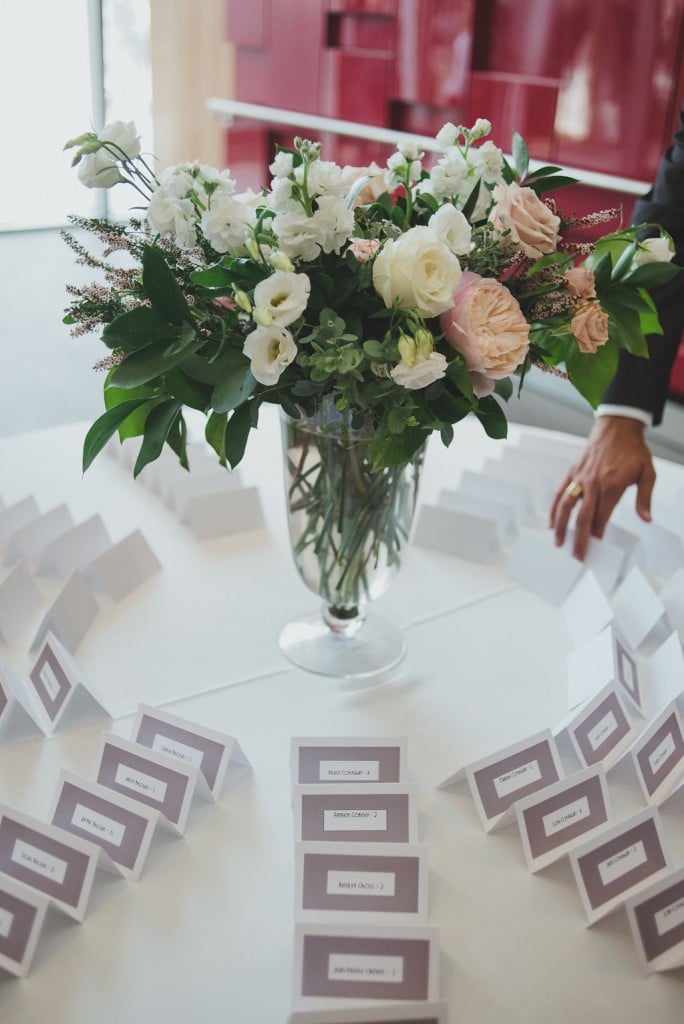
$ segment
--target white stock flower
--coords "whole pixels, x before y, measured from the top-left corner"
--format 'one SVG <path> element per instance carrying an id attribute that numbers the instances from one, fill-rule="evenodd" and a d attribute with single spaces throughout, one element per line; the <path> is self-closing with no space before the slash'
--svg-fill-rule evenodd
<path id="1" fill-rule="evenodd" d="M 283 327 L 290 326 L 304 311 L 308 303 L 311 285 L 307 275 L 278 270 L 255 286 L 253 298 L 255 309 L 266 309 L 271 317 L 271 323 Z"/>
<path id="2" fill-rule="evenodd" d="M 288 178 L 275 178 L 271 184 L 271 190 L 267 198 L 268 207 L 277 212 L 286 212 L 290 209 L 301 209 L 297 203 L 292 200 L 293 182 Z"/>
<path id="3" fill-rule="evenodd" d="M 425 226 L 418 226 L 410 229 L 397 239 L 386 241 L 374 260 L 372 276 L 374 286 L 388 308 L 395 304 L 404 309 L 415 309 L 425 317 L 434 317 L 452 307 L 453 293 L 461 278 L 461 268 L 457 258 L 444 243 L 439 240 L 431 229 Z"/>
<path id="4" fill-rule="evenodd" d="M 430 172 L 430 180 L 432 184 L 433 194 L 440 200 L 458 195 L 463 186 L 469 171 L 469 166 L 458 150 L 452 150 L 437 162 Z"/>
<path id="5" fill-rule="evenodd" d="M 274 160 L 269 166 L 269 170 L 274 178 L 287 178 L 293 172 L 293 154 L 283 151 L 279 151 Z"/>
<path id="6" fill-rule="evenodd" d="M 313 217 L 318 235 L 319 243 L 325 253 L 339 253 L 340 249 L 352 236 L 355 226 L 354 212 L 346 206 L 344 200 L 335 196 L 322 196 L 317 200 L 318 208 Z"/>
<path id="7" fill-rule="evenodd" d="M 316 160 L 309 167 L 307 177 L 307 189 L 310 196 L 326 196 L 343 197 L 347 188 L 341 167 L 333 162 Z M 303 179 L 303 170 L 300 166 L 295 174 L 296 179 L 301 183 Z"/>
<path id="8" fill-rule="evenodd" d="M 503 181 L 504 158 L 502 152 L 491 140 L 487 140 L 479 148 L 469 150 L 474 168 L 479 174 L 484 182 L 491 184 L 497 184 Z"/>
<path id="9" fill-rule="evenodd" d="M 452 122 L 447 122 L 436 135 L 436 141 L 444 150 L 449 149 L 455 145 L 459 134 L 457 127 Z"/>
<path id="10" fill-rule="evenodd" d="M 117 165 L 122 159 L 138 157 L 140 153 L 140 139 L 134 122 L 115 121 L 105 126 L 97 133 L 97 137 L 103 145 L 94 152 L 84 155 L 79 162 L 78 177 L 82 184 L 90 188 L 109 188 L 124 180 Z"/>
<path id="11" fill-rule="evenodd" d="M 319 234 L 314 218 L 306 215 L 300 208 L 298 212 L 288 212 L 278 213 L 272 223 L 273 230 L 279 241 L 279 249 L 292 260 L 310 261 L 318 257 L 321 247 Z"/>
<path id="12" fill-rule="evenodd" d="M 428 227 L 432 229 L 437 237 L 442 242 L 456 255 L 464 255 L 470 252 L 472 230 L 470 224 L 464 214 L 449 203 L 445 203 L 429 218 Z"/>
<path id="13" fill-rule="evenodd" d="M 292 363 L 297 353 L 297 348 L 290 332 L 284 327 L 275 325 L 268 327 L 258 327 L 246 337 L 243 347 L 243 352 L 250 360 L 251 373 L 260 384 L 269 385 L 276 384 L 284 370 Z"/>
<path id="14" fill-rule="evenodd" d="M 400 143 L 397 148 L 404 158 L 405 162 L 409 163 L 421 160 L 424 154 L 415 140 L 407 140 L 407 141 Z"/>
<path id="15" fill-rule="evenodd" d="M 657 262 L 671 262 L 675 254 L 674 246 L 671 238 L 668 234 L 667 236 L 648 238 L 642 241 L 638 242 L 636 251 L 633 262 L 637 266 L 641 266 L 648 263 Z"/>
<path id="16" fill-rule="evenodd" d="M 256 222 L 256 212 L 254 208 L 242 202 L 235 196 L 220 190 L 211 197 L 210 206 L 201 216 L 200 227 L 205 237 L 217 252 L 222 253 L 241 248 L 245 245 L 249 230 Z"/>
<path id="17" fill-rule="evenodd" d="M 390 375 L 396 384 L 410 390 L 416 390 L 426 387 L 435 381 L 444 377 L 447 369 L 447 361 L 444 355 L 433 351 L 426 357 L 418 354 L 415 361 L 406 362 L 402 360 L 390 371 Z"/>
<path id="18" fill-rule="evenodd" d="M 152 196 L 147 209 L 147 221 L 153 230 L 162 234 L 170 234 L 174 236 L 178 244 L 182 247 L 190 247 L 196 244 L 196 231 L 197 215 L 194 205 L 190 199 L 170 194 L 161 186 Z"/>

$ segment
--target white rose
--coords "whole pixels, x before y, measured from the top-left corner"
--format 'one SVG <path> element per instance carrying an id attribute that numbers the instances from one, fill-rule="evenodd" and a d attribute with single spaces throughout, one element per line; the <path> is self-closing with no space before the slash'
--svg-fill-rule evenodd
<path id="1" fill-rule="evenodd" d="M 354 212 L 347 207 L 343 199 L 332 196 L 322 196 L 317 200 L 318 208 L 313 217 L 315 224 L 320 246 L 325 253 L 339 252 L 341 248 L 352 236 L 355 226 Z"/>
<path id="2" fill-rule="evenodd" d="M 456 255 L 465 255 L 471 251 L 471 239 L 472 229 L 465 215 L 448 202 L 439 208 L 430 218 L 428 222 L 428 227 L 433 230 L 438 239 L 442 242 Z"/>
<path id="3" fill-rule="evenodd" d="M 648 263 L 655 262 L 670 262 L 673 258 L 675 254 L 674 246 L 670 235 L 650 238 L 638 242 L 636 251 L 633 262 L 637 266 L 641 266 Z"/>
<path id="4" fill-rule="evenodd" d="M 79 164 L 78 178 L 86 187 L 110 188 L 115 184 L 124 180 L 117 165 L 123 160 L 136 158 L 140 153 L 140 139 L 134 122 L 115 121 L 105 126 L 96 134 L 102 144 L 99 149 L 82 157 Z"/>
<path id="5" fill-rule="evenodd" d="M 439 240 L 429 227 L 419 226 L 410 229 L 396 240 L 388 240 L 378 254 L 373 265 L 373 285 L 389 309 L 394 303 L 405 309 L 416 309 L 425 317 L 435 317 L 451 307 L 453 293 L 461 278 L 461 268 L 458 260 L 445 244 Z"/>
<path id="6" fill-rule="evenodd" d="M 243 347 L 243 352 L 250 360 L 250 369 L 257 382 L 267 385 L 276 384 L 285 368 L 292 363 L 297 353 L 297 347 L 289 331 L 284 327 L 275 325 L 268 327 L 258 327 L 246 337 Z"/>
<path id="7" fill-rule="evenodd" d="M 426 387 L 435 381 L 444 377 L 447 369 L 447 361 L 444 355 L 433 351 L 428 357 L 419 357 L 413 362 L 400 361 L 390 372 L 391 378 L 399 385 L 410 390 L 416 390 Z"/>
<path id="8" fill-rule="evenodd" d="M 202 215 L 200 222 L 201 229 L 205 237 L 217 252 L 223 253 L 243 247 L 250 227 L 256 223 L 256 212 L 253 207 L 244 204 L 236 197 L 226 192 L 218 191 L 211 197 L 210 206 Z"/>
<path id="9" fill-rule="evenodd" d="M 300 259 L 304 261 L 309 261 L 314 259 L 319 255 L 321 247 L 319 234 L 314 218 L 307 216 L 299 207 L 299 212 L 287 212 L 279 213 L 273 220 L 272 224 L 273 230 L 279 240 L 279 249 L 292 260 Z"/>
<path id="10" fill-rule="evenodd" d="M 267 310 L 271 317 L 271 323 L 278 326 L 285 327 L 291 324 L 303 313 L 308 303 L 311 286 L 310 281 L 306 274 L 300 274 L 283 271 L 275 271 L 272 275 L 257 284 L 254 290 L 253 302 L 255 309 Z"/>

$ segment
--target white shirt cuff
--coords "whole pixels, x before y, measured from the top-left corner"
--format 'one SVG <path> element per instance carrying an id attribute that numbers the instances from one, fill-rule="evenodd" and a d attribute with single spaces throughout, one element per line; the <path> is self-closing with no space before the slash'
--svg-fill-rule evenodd
<path id="1" fill-rule="evenodd" d="M 600 404 L 595 411 L 596 417 L 607 416 L 615 416 L 628 418 L 637 420 L 643 423 L 648 427 L 652 426 L 653 418 L 651 413 L 645 410 L 633 406 L 629 406 L 608 404 Z"/>

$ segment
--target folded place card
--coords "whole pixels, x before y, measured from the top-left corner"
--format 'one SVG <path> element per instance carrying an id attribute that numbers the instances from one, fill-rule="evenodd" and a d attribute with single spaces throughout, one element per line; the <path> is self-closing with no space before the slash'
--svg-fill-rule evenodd
<path id="1" fill-rule="evenodd" d="M 609 802 L 605 775 L 601 768 L 590 768 L 578 772 L 516 803 L 515 809 L 528 868 L 535 873 L 563 856 L 608 822 L 609 818 Z"/>
<path id="2" fill-rule="evenodd" d="M 651 717 L 656 714 L 684 692 L 684 654 L 680 637 L 675 631 L 646 659 L 640 664 L 640 677 L 642 681 L 642 695 L 648 716 Z"/>
<path id="3" fill-rule="evenodd" d="M 632 721 L 626 709 L 624 701 L 615 684 L 611 684 L 603 689 L 590 701 L 581 708 L 562 729 L 568 734 L 581 765 L 587 767 L 600 764 L 606 771 L 613 767 L 627 751 L 640 731 Z"/>
<path id="4" fill-rule="evenodd" d="M 214 455 L 214 462 L 211 467 L 197 472 L 193 469 L 190 474 L 185 473 L 180 479 L 175 479 L 169 483 L 165 496 L 166 503 L 173 509 L 179 513 L 183 512 L 189 500 L 214 493 L 236 492 L 243 486 L 239 470 L 229 471 L 220 466 Z"/>
<path id="5" fill-rule="evenodd" d="M 467 470 L 461 476 L 458 487 L 459 493 L 471 495 L 476 498 L 481 498 L 502 503 L 512 509 L 518 526 L 536 525 L 537 519 L 534 510 L 534 497 L 529 487 L 525 484 L 507 480 L 497 479 Z"/>
<path id="6" fill-rule="evenodd" d="M 24 561 L 19 561 L 0 584 L 0 638 L 11 647 L 28 627 L 41 610 L 43 603 L 41 592 Z"/>
<path id="7" fill-rule="evenodd" d="M 680 637 L 684 642 L 684 569 L 679 568 L 664 585 L 659 592 L 659 596 L 665 608 L 668 621 L 671 627 L 679 633 Z"/>
<path id="8" fill-rule="evenodd" d="M 417 841 L 417 815 L 413 793 L 410 787 L 401 784 L 385 785 L 358 783 L 351 786 L 347 783 L 313 786 L 298 785 L 294 787 L 295 841 L 374 843 L 408 843 Z"/>
<path id="9" fill-rule="evenodd" d="M 605 595 L 611 593 L 623 576 L 627 560 L 627 553 L 624 548 L 603 538 L 590 537 L 583 563 L 586 569 L 591 571 Z M 572 552 L 575 533 L 574 529 L 567 529 L 564 548 L 568 553 Z"/>
<path id="10" fill-rule="evenodd" d="M 416 546 L 439 551 L 452 556 L 478 562 L 488 562 L 495 558 L 501 547 L 498 524 L 495 519 L 449 508 L 423 504 L 420 510 L 412 541 Z"/>
<path id="11" fill-rule="evenodd" d="M 438 930 L 433 928 L 363 928 L 341 925 L 296 924 L 295 929 L 294 986 L 295 1007 L 305 1006 L 314 1002 L 325 1007 L 333 1001 L 353 999 L 357 1000 L 412 1001 L 435 999 L 438 993 Z"/>
<path id="12" fill-rule="evenodd" d="M 684 966 L 684 867 L 669 874 L 626 902 L 626 912 L 639 957 L 643 967 L 649 972 L 669 970 Z"/>
<path id="13" fill-rule="evenodd" d="M 417 1004 L 404 1006 L 393 1004 L 380 1007 L 349 1007 L 337 1010 L 313 1010 L 295 1011 L 288 1019 L 288 1024 L 448 1024 L 448 1007 L 444 1002 L 421 1001 Z"/>
<path id="14" fill-rule="evenodd" d="M 560 437 L 556 431 L 542 432 L 538 433 L 523 429 L 517 439 L 511 443 L 522 450 L 535 452 L 554 457 L 567 466 L 579 459 L 584 447 L 584 443 L 580 438 Z"/>
<path id="15" fill-rule="evenodd" d="M 519 584 L 555 606 L 560 606 L 566 599 L 584 570 L 582 563 L 567 554 L 564 550 L 553 546 L 551 535 L 522 532 L 515 542 L 503 569 L 504 573 Z"/>
<path id="16" fill-rule="evenodd" d="M 161 816 L 160 821 L 169 825 L 173 831 L 183 834 L 195 789 L 200 781 L 204 785 L 204 778 L 197 768 L 164 754 L 159 754 L 140 744 L 104 732 L 102 738 L 96 779 L 98 783 L 124 795 L 135 799 L 159 812 Z"/>
<path id="17" fill-rule="evenodd" d="M 637 709 L 642 710 L 644 701 L 644 688 L 641 678 L 641 669 L 635 654 L 628 649 L 612 626 L 608 626 L 568 655 L 568 707 L 573 708 L 592 698 L 609 685 L 618 684 L 622 692 Z"/>
<path id="18" fill-rule="evenodd" d="M 16 503 L 0 510 L 0 547 L 4 547 L 8 540 L 15 531 L 40 516 L 40 511 L 34 496 L 29 496 Z"/>
<path id="19" fill-rule="evenodd" d="M 651 805 L 659 805 L 684 784 L 684 728 L 677 704 L 673 702 L 664 709 L 641 735 L 631 749 L 631 753 L 636 771 L 647 802 Z"/>
<path id="20" fill-rule="evenodd" d="M 63 578 L 75 569 L 84 570 L 88 564 L 111 546 L 111 540 L 102 519 L 99 515 L 95 515 L 58 535 L 44 547 L 38 561 L 36 570 L 38 574 L 51 575 Z"/>
<path id="21" fill-rule="evenodd" d="M 517 533 L 517 527 L 515 515 L 510 506 L 500 501 L 490 500 L 460 491 L 444 489 L 440 491 L 437 502 L 438 506 L 469 515 L 484 518 L 495 523 L 497 538 L 499 546 L 503 546 L 513 540 Z"/>
<path id="22" fill-rule="evenodd" d="M 580 645 L 596 635 L 610 623 L 613 617 L 613 611 L 593 572 L 587 568 L 573 587 L 561 606 L 561 611 L 573 644 Z"/>
<path id="23" fill-rule="evenodd" d="M 97 846 L 90 842 L 69 834 L 62 829 L 26 815 L 5 806 L 0 806 L 0 871 L 33 888 L 49 899 L 57 908 L 73 919 L 83 921 L 99 854 Z"/>
<path id="24" fill-rule="evenodd" d="M 550 731 L 544 731 L 481 759 L 461 769 L 441 783 L 438 788 L 444 788 L 464 778 L 467 780 L 477 811 L 485 831 L 489 832 L 515 819 L 515 803 L 520 799 L 559 781 L 562 775 L 562 768 L 555 742 Z"/>
<path id="25" fill-rule="evenodd" d="M 636 564 L 639 558 L 641 544 L 638 536 L 633 532 L 619 525 L 613 517 L 608 523 L 605 529 L 603 539 L 620 548 L 624 551 L 624 562 L 621 571 L 621 576 L 626 575 Z"/>
<path id="26" fill-rule="evenodd" d="M 407 737 L 326 737 L 321 738 L 293 738 L 291 744 L 291 776 L 293 785 L 301 784 L 360 783 L 407 783 Z"/>
<path id="27" fill-rule="evenodd" d="M 629 898 L 666 874 L 672 866 L 664 847 L 661 824 L 656 809 L 647 809 L 619 824 L 609 827 L 569 854 L 573 871 L 584 909 L 590 925 L 614 910 Z"/>
<path id="28" fill-rule="evenodd" d="M 83 575 L 76 569 L 70 576 L 51 605 L 41 624 L 31 645 L 31 650 L 37 649 L 43 641 L 48 632 L 54 633 L 70 651 L 75 652 L 90 626 L 99 612 L 99 605 Z"/>
<path id="29" fill-rule="evenodd" d="M 541 518 L 547 514 L 552 493 L 548 480 L 544 479 L 530 469 L 525 470 L 519 466 L 510 464 L 502 458 L 487 458 L 484 463 L 482 471 L 484 476 L 501 480 L 526 489 L 529 494 L 532 513 L 535 517 Z"/>
<path id="30" fill-rule="evenodd" d="M 29 971 L 48 905 L 48 900 L 34 889 L 19 882 L 6 875 L 0 874 L 0 967 L 19 978 L 25 976 Z"/>
<path id="31" fill-rule="evenodd" d="M 155 574 L 161 569 L 161 564 L 149 546 L 141 531 L 136 530 L 101 554 L 91 562 L 85 571 L 88 578 L 93 580 L 94 584 L 117 602 L 121 600 Z"/>
<path id="32" fill-rule="evenodd" d="M 0 746 L 15 744 L 29 737 L 34 737 L 42 732 L 33 707 L 29 700 L 24 683 L 8 662 L 0 656 Z"/>
<path id="33" fill-rule="evenodd" d="M 191 765 L 202 773 L 214 801 L 219 798 L 229 764 L 238 764 L 248 766 L 249 762 L 235 738 L 187 721 L 162 710 L 140 704 L 132 732 L 133 739 L 138 743 L 154 751 L 174 758 L 183 764 Z"/>
<path id="34" fill-rule="evenodd" d="M 59 779 L 50 814 L 52 824 L 96 844 L 100 851 L 100 865 L 122 875 L 134 882 L 138 881 L 160 813 L 146 807 L 137 800 L 115 792 L 111 789 L 80 777 L 73 772 L 63 771 Z"/>
<path id="35" fill-rule="evenodd" d="M 635 566 L 630 571 L 614 593 L 611 601 L 616 622 L 627 643 L 633 650 L 637 650 L 665 613 L 665 608 L 658 596 L 639 569 Z"/>
<path id="36" fill-rule="evenodd" d="M 8 538 L 5 550 L 5 564 L 10 564 L 20 559 L 25 560 L 30 567 L 35 570 L 45 546 L 55 538 L 62 534 L 73 526 L 73 519 L 69 510 L 65 504 L 61 504 L 20 527 Z"/>
<path id="37" fill-rule="evenodd" d="M 78 719 L 95 714 L 110 717 L 104 703 L 86 677 L 81 667 L 56 636 L 48 632 L 27 678 L 25 686 L 34 712 L 33 716 L 45 734 L 49 735 L 68 718 L 72 724 Z"/>
<path id="38" fill-rule="evenodd" d="M 326 922 L 349 920 L 400 925 L 422 923 L 427 920 L 427 846 L 406 844 L 360 844 L 340 843 L 297 843 L 295 849 L 295 917 L 300 920 Z"/>
<path id="39" fill-rule="evenodd" d="M 635 556 L 635 564 L 652 578 L 665 579 L 672 575 L 676 568 L 684 565 L 684 549 L 680 538 L 677 533 L 658 522 L 653 521 L 646 523 L 638 517 L 633 506 L 623 503 L 616 510 L 617 522 L 628 529 L 640 540 Z"/>
<path id="40" fill-rule="evenodd" d="M 205 540 L 245 531 L 265 529 L 265 520 L 257 487 L 246 487 L 238 490 L 221 490 L 193 496 L 187 499 L 179 513 L 181 522 L 190 527 L 196 537 L 201 540 Z"/>

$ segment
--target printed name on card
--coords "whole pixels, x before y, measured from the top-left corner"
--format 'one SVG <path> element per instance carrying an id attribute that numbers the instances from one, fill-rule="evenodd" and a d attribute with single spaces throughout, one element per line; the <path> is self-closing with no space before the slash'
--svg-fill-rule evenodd
<path id="1" fill-rule="evenodd" d="M 684 783 L 684 727 L 676 702 L 669 704 L 639 737 L 631 749 L 631 754 L 638 778 L 647 801 L 650 805 L 659 805 Z"/>
<path id="2" fill-rule="evenodd" d="M 297 919 L 315 922 L 354 920 L 391 924 L 413 924 L 426 922 L 427 916 L 427 847 L 415 844 L 360 844 L 340 842 L 335 844 L 323 843 L 297 843 L 295 850 L 295 915 Z"/>
<path id="3" fill-rule="evenodd" d="M 48 632 L 29 674 L 26 685 L 38 721 L 45 734 L 51 734 L 65 718 L 69 711 L 69 718 L 76 718 L 80 712 L 84 717 L 86 712 L 109 716 L 106 708 L 91 684 L 86 678 L 81 667 L 56 636 Z"/>
<path id="4" fill-rule="evenodd" d="M 50 815 L 51 823 L 100 846 L 100 864 L 123 875 L 135 883 L 139 879 L 159 816 L 159 812 L 97 783 L 85 779 L 71 772 L 63 771 L 59 779 Z"/>
<path id="5" fill-rule="evenodd" d="M 296 841 L 337 842 L 407 843 L 417 841 L 417 815 L 414 796 L 411 787 L 402 784 L 382 785 L 359 783 L 353 785 L 341 784 L 306 786 L 295 786 L 293 792 Z"/>
<path id="6" fill-rule="evenodd" d="M 590 925 L 603 917 L 670 871 L 672 866 L 664 845 L 662 829 L 657 810 L 647 809 L 616 825 L 606 829 L 569 854 L 570 860 L 582 903 Z"/>
<path id="7" fill-rule="evenodd" d="M 641 964 L 647 972 L 670 970 L 684 966 L 684 867 L 672 872 L 627 902 L 626 909 L 632 934 Z"/>
<path id="8" fill-rule="evenodd" d="M 291 745 L 291 775 L 293 784 L 370 783 L 407 783 L 407 739 L 403 737 L 388 738 L 370 737 L 329 737 L 325 738 L 293 738 Z"/>
<path id="9" fill-rule="evenodd" d="M 136 742 L 157 752 L 174 758 L 183 764 L 192 765 L 202 773 L 213 799 L 218 799 L 229 764 L 249 765 L 249 762 L 235 738 L 146 705 L 139 705 L 133 729 L 133 737 Z"/>
<path id="10" fill-rule="evenodd" d="M 615 684 L 611 684 L 598 693 L 595 698 L 584 705 L 565 727 L 580 762 L 583 767 L 601 764 L 606 771 L 613 767 L 627 751 L 638 732 L 628 713 L 621 695 Z"/>
<path id="11" fill-rule="evenodd" d="M 48 900 L 33 888 L 22 884 L 5 874 L 0 876 L 0 967 L 19 978 L 25 976 L 29 971 L 48 905 Z"/>
<path id="12" fill-rule="evenodd" d="M 578 772 L 543 790 L 517 802 L 515 806 L 517 819 L 527 864 L 530 871 L 534 872 L 557 860 L 605 825 L 609 819 L 608 791 L 604 772 L 599 768 L 589 768 Z"/>
<path id="13" fill-rule="evenodd" d="M 420 927 L 371 928 L 334 925 L 296 924 L 295 929 L 295 949 L 294 980 L 295 1006 L 302 1006 L 340 999 L 407 1001 L 429 1000 L 437 998 L 438 976 L 438 933 L 436 929 Z"/>
<path id="14" fill-rule="evenodd" d="M 288 1019 L 288 1024 L 448 1024 L 448 1008 L 445 1002 L 421 1001 L 418 1005 L 411 1006 L 371 1007 L 367 1006 L 332 1010 L 313 1010 L 295 1011 Z"/>
<path id="15" fill-rule="evenodd" d="M 0 871 L 37 890 L 65 914 L 79 921 L 84 919 L 98 858 L 98 848 L 92 843 L 66 833 L 61 829 L 4 806 L 0 806 Z"/>

